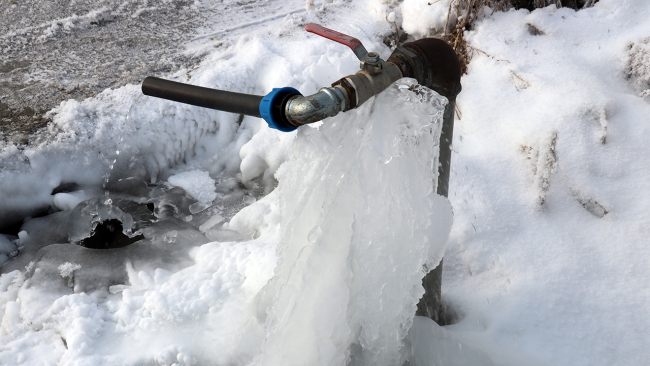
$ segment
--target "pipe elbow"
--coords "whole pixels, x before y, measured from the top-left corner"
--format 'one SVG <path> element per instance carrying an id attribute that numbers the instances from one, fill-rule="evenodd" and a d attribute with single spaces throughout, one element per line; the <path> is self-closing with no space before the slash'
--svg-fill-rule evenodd
<path id="1" fill-rule="evenodd" d="M 316 94 L 308 96 L 301 96 L 295 97 L 288 101 L 285 108 L 286 115 L 289 122 L 295 126 L 316 122 L 335 115 L 344 110 L 346 98 L 346 91 L 338 87 L 321 88 Z"/>

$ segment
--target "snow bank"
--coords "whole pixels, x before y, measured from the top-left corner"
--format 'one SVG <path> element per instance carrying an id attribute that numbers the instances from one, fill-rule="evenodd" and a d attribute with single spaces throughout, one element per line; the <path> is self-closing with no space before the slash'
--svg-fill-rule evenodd
<path id="1" fill-rule="evenodd" d="M 419 38 L 440 34 L 444 34 L 448 27 L 452 28 L 456 21 L 455 8 L 452 3 L 452 0 L 405 0 L 399 7 L 403 18 L 402 27 L 408 33 Z M 450 17 L 447 16 L 451 10 Z"/>
<path id="2" fill-rule="evenodd" d="M 634 78 L 628 78 L 630 65 L 638 65 L 641 56 L 631 56 L 650 35 L 650 7 L 646 1 L 600 1 L 591 9 L 576 11 L 552 6 L 531 12 L 523 11 L 496 12 L 465 34 L 469 45 L 481 50 L 475 52 L 457 102 L 463 118 L 456 124 L 449 197 L 456 213 L 443 273 L 443 295 L 461 315 L 461 322 L 447 329 L 485 341 L 484 347 L 515 356 L 514 364 L 584 365 L 647 364 L 650 360 L 648 345 L 650 295 L 646 289 L 650 273 L 645 263 L 650 254 L 647 244 L 650 167 L 647 163 L 650 107 Z M 531 32 L 530 24 L 543 33 Z M 643 69 L 635 67 L 635 76 Z"/>

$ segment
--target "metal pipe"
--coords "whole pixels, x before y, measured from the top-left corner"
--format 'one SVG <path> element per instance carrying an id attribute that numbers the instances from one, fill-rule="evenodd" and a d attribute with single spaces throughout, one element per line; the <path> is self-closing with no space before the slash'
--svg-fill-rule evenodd
<path id="1" fill-rule="evenodd" d="M 446 313 L 441 301 L 443 259 L 436 267 L 427 273 L 423 279 L 423 285 L 425 293 L 417 305 L 416 315 L 425 316 L 433 320 L 440 325 L 445 325 L 451 323 L 450 314 Z M 456 98 L 450 99 L 443 113 L 443 124 L 440 138 L 439 149 L 439 172 L 437 190 L 437 194 L 448 197 L 450 172 L 451 150 L 451 145 L 453 138 L 453 130 Z"/>
<path id="2" fill-rule="evenodd" d="M 322 88 L 315 94 L 308 96 L 299 96 L 289 100 L 286 105 L 285 109 L 285 113 L 289 122 L 296 127 L 315 122 L 334 116 L 345 109 L 346 103 L 348 96 L 346 90 L 340 87 L 329 87 Z"/>
<path id="3" fill-rule="evenodd" d="M 399 68 L 394 63 L 381 61 L 379 71 L 377 71 L 370 69 L 371 66 L 354 74 L 344 78 L 348 83 L 354 87 L 356 96 L 355 106 L 361 105 L 373 96 L 378 94 L 387 88 L 394 82 L 400 79 L 404 76 Z"/>
<path id="4" fill-rule="evenodd" d="M 363 57 L 361 64 L 362 70 L 353 75 L 346 76 L 328 87 L 320 89 L 318 93 L 308 96 L 302 96 L 297 90 L 289 88 L 275 89 L 265 97 L 211 89 L 147 76 L 142 85 L 142 92 L 147 95 L 213 109 L 264 118 L 270 127 L 285 131 L 291 131 L 302 125 L 319 121 L 345 111 L 355 108 L 381 92 L 401 77 L 413 77 L 421 84 L 429 87 L 448 98 L 453 97 L 460 91 L 460 81 L 448 76 L 453 69 L 449 67 L 449 56 L 440 61 L 440 55 L 447 56 L 445 52 L 440 53 L 438 49 L 450 48 L 444 41 L 436 39 L 423 39 L 403 45 L 395 50 L 387 61 L 382 61 L 376 53 L 370 52 Z M 348 46 L 352 47 L 357 44 L 350 41 Z M 328 36 L 332 36 L 334 31 L 329 30 Z"/>
<path id="5" fill-rule="evenodd" d="M 263 97 L 259 96 L 232 92 L 208 88 L 166 80 L 155 77 L 146 77 L 142 84 L 142 90 L 143 94 L 147 95 L 202 107 L 258 117 L 261 117 L 259 106 Z"/>
<path id="6" fill-rule="evenodd" d="M 380 62 L 379 72 L 373 72 L 367 69 L 362 70 L 353 75 L 348 76 L 332 84 L 332 87 L 322 88 L 314 95 L 292 98 L 287 104 L 285 109 L 287 118 L 291 124 L 297 127 L 306 124 L 315 122 L 335 115 L 342 111 L 346 111 L 357 107 L 365 102 L 373 96 L 378 94 L 389 86 L 395 81 L 402 78 L 402 73 L 395 64 L 387 62 Z"/>
<path id="7" fill-rule="evenodd" d="M 443 40 L 432 38 L 426 38 L 417 41 L 405 44 L 397 49 L 388 60 L 400 68 L 404 76 L 414 77 L 421 85 L 425 85 L 448 99 L 448 103 L 444 111 L 442 128 L 439 146 L 439 163 L 437 193 L 448 198 L 450 171 L 451 153 L 456 97 L 462 89 L 460 81 L 461 77 L 460 63 L 454 50 Z M 441 301 L 441 295 L 443 260 L 438 266 L 426 274 L 423 280 L 424 294 L 417 306 L 416 315 L 425 316 L 430 318 L 441 326 L 449 322 L 448 315 L 444 311 Z"/>

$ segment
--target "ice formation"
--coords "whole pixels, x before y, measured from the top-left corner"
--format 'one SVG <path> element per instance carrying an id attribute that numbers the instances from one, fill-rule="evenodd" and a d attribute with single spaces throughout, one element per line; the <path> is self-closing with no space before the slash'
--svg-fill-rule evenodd
<path id="1" fill-rule="evenodd" d="M 294 155 L 278 172 L 282 232 L 277 252 L 280 259 L 274 276 L 262 292 L 262 304 L 268 307 L 266 322 L 267 335 L 262 353 L 254 363 L 260 365 L 274 364 L 301 365 L 307 364 L 340 365 L 352 362 L 359 365 L 394 365 L 403 360 L 404 354 L 400 354 L 401 342 L 411 325 L 417 303 L 424 291 L 421 284 L 425 262 L 437 264 L 442 257 L 451 223 L 451 207 L 445 199 L 435 194 L 437 150 L 442 108 L 447 102 L 428 89 L 420 87 L 412 80 L 402 80 L 357 110 L 344 117 L 326 120 L 319 130 L 301 129 L 294 145 Z"/>
<path id="2" fill-rule="evenodd" d="M 405 78 L 359 109 L 325 121 L 317 130 L 309 126 L 299 129 L 287 162 L 263 165 L 280 167 L 276 174 L 279 184 L 273 192 L 238 212 L 228 223 L 209 203 L 204 213 L 190 213 L 196 192 L 214 194 L 214 180 L 200 169 L 171 175 L 169 183 L 186 189 L 150 186 L 129 178 L 106 186 L 112 193 L 78 203 L 75 208 L 30 221 L 24 228 L 29 235 L 20 244 L 34 249 L 24 258 L 36 258 L 25 275 L 31 290 L 14 283 L 14 301 L 29 301 L 30 296 L 45 288 L 66 309 L 93 303 L 99 312 L 84 321 L 95 331 L 86 342 L 98 356 L 108 351 L 95 342 L 108 332 L 120 342 L 132 342 L 132 336 L 156 341 L 150 352 L 120 359 L 127 363 L 159 357 L 169 342 L 181 348 L 189 361 L 203 363 L 215 360 L 225 363 L 236 361 L 257 364 L 357 364 L 392 365 L 410 357 L 403 342 L 413 321 L 415 307 L 423 291 L 421 281 L 425 264 L 436 265 L 442 256 L 451 224 L 451 208 L 447 200 L 436 195 L 438 141 L 445 99 Z M 140 240 L 125 247 L 106 251 L 89 249 L 65 242 L 82 243 L 104 222 L 118 220 L 126 237 L 143 236 Z M 190 342 L 172 331 L 172 323 L 187 326 L 200 319 L 208 338 L 215 342 Z M 64 326 L 62 333 L 70 348 L 62 358 L 84 363 L 94 359 L 69 346 L 81 337 L 77 329 Z M 62 224 L 68 227 L 58 238 L 39 239 L 39 229 L 52 233 Z M 287 147 L 277 143 L 261 156 L 276 156 Z M 44 313 L 52 312 L 50 305 L 41 304 Z M 226 259 L 234 255 L 240 259 L 233 264 Z M 233 332 L 241 334 L 241 338 L 226 337 Z M 83 291 L 93 294 L 89 298 L 78 295 Z M 153 212 L 146 208 L 147 201 L 154 206 Z M 48 240 L 62 244 L 44 245 Z M 101 325 L 92 319 L 105 319 Z M 33 316 L 23 312 L 23 319 Z"/>
<path id="3" fill-rule="evenodd" d="M 4 265 L 9 259 L 14 257 L 18 254 L 16 245 L 8 238 L 4 235 L 0 235 L 0 267 Z"/>

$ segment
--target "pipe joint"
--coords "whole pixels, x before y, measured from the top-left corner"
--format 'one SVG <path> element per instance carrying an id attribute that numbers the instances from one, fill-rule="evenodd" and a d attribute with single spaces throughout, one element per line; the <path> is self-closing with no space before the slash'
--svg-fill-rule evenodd
<path id="1" fill-rule="evenodd" d="M 336 86 L 322 88 L 315 94 L 303 97 L 299 96 L 288 101 L 285 108 L 285 113 L 290 123 L 295 126 L 316 122 L 335 115 L 342 111 L 346 108 L 348 98 L 346 90 L 341 87 Z"/>
<path id="2" fill-rule="evenodd" d="M 349 84 L 354 88 L 356 99 L 354 102 L 355 107 L 361 105 L 373 96 L 380 93 L 397 80 L 402 78 L 402 74 L 397 66 L 389 62 L 382 62 L 382 67 L 380 71 L 375 73 L 369 72 L 366 70 L 362 70 L 353 75 L 347 76 L 334 84 Z"/>
<path id="3" fill-rule="evenodd" d="M 407 43 L 402 46 L 397 48 L 389 58 L 388 62 L 397 66 L 405 77 L 415 78 L 421 85 L 426 86 L 449 99 L 454 99 L 461 92 L 461 73 L 460 62 L 453 48 L 444 41 L 436 38 L 424 38 L 416 41 Z"/>

